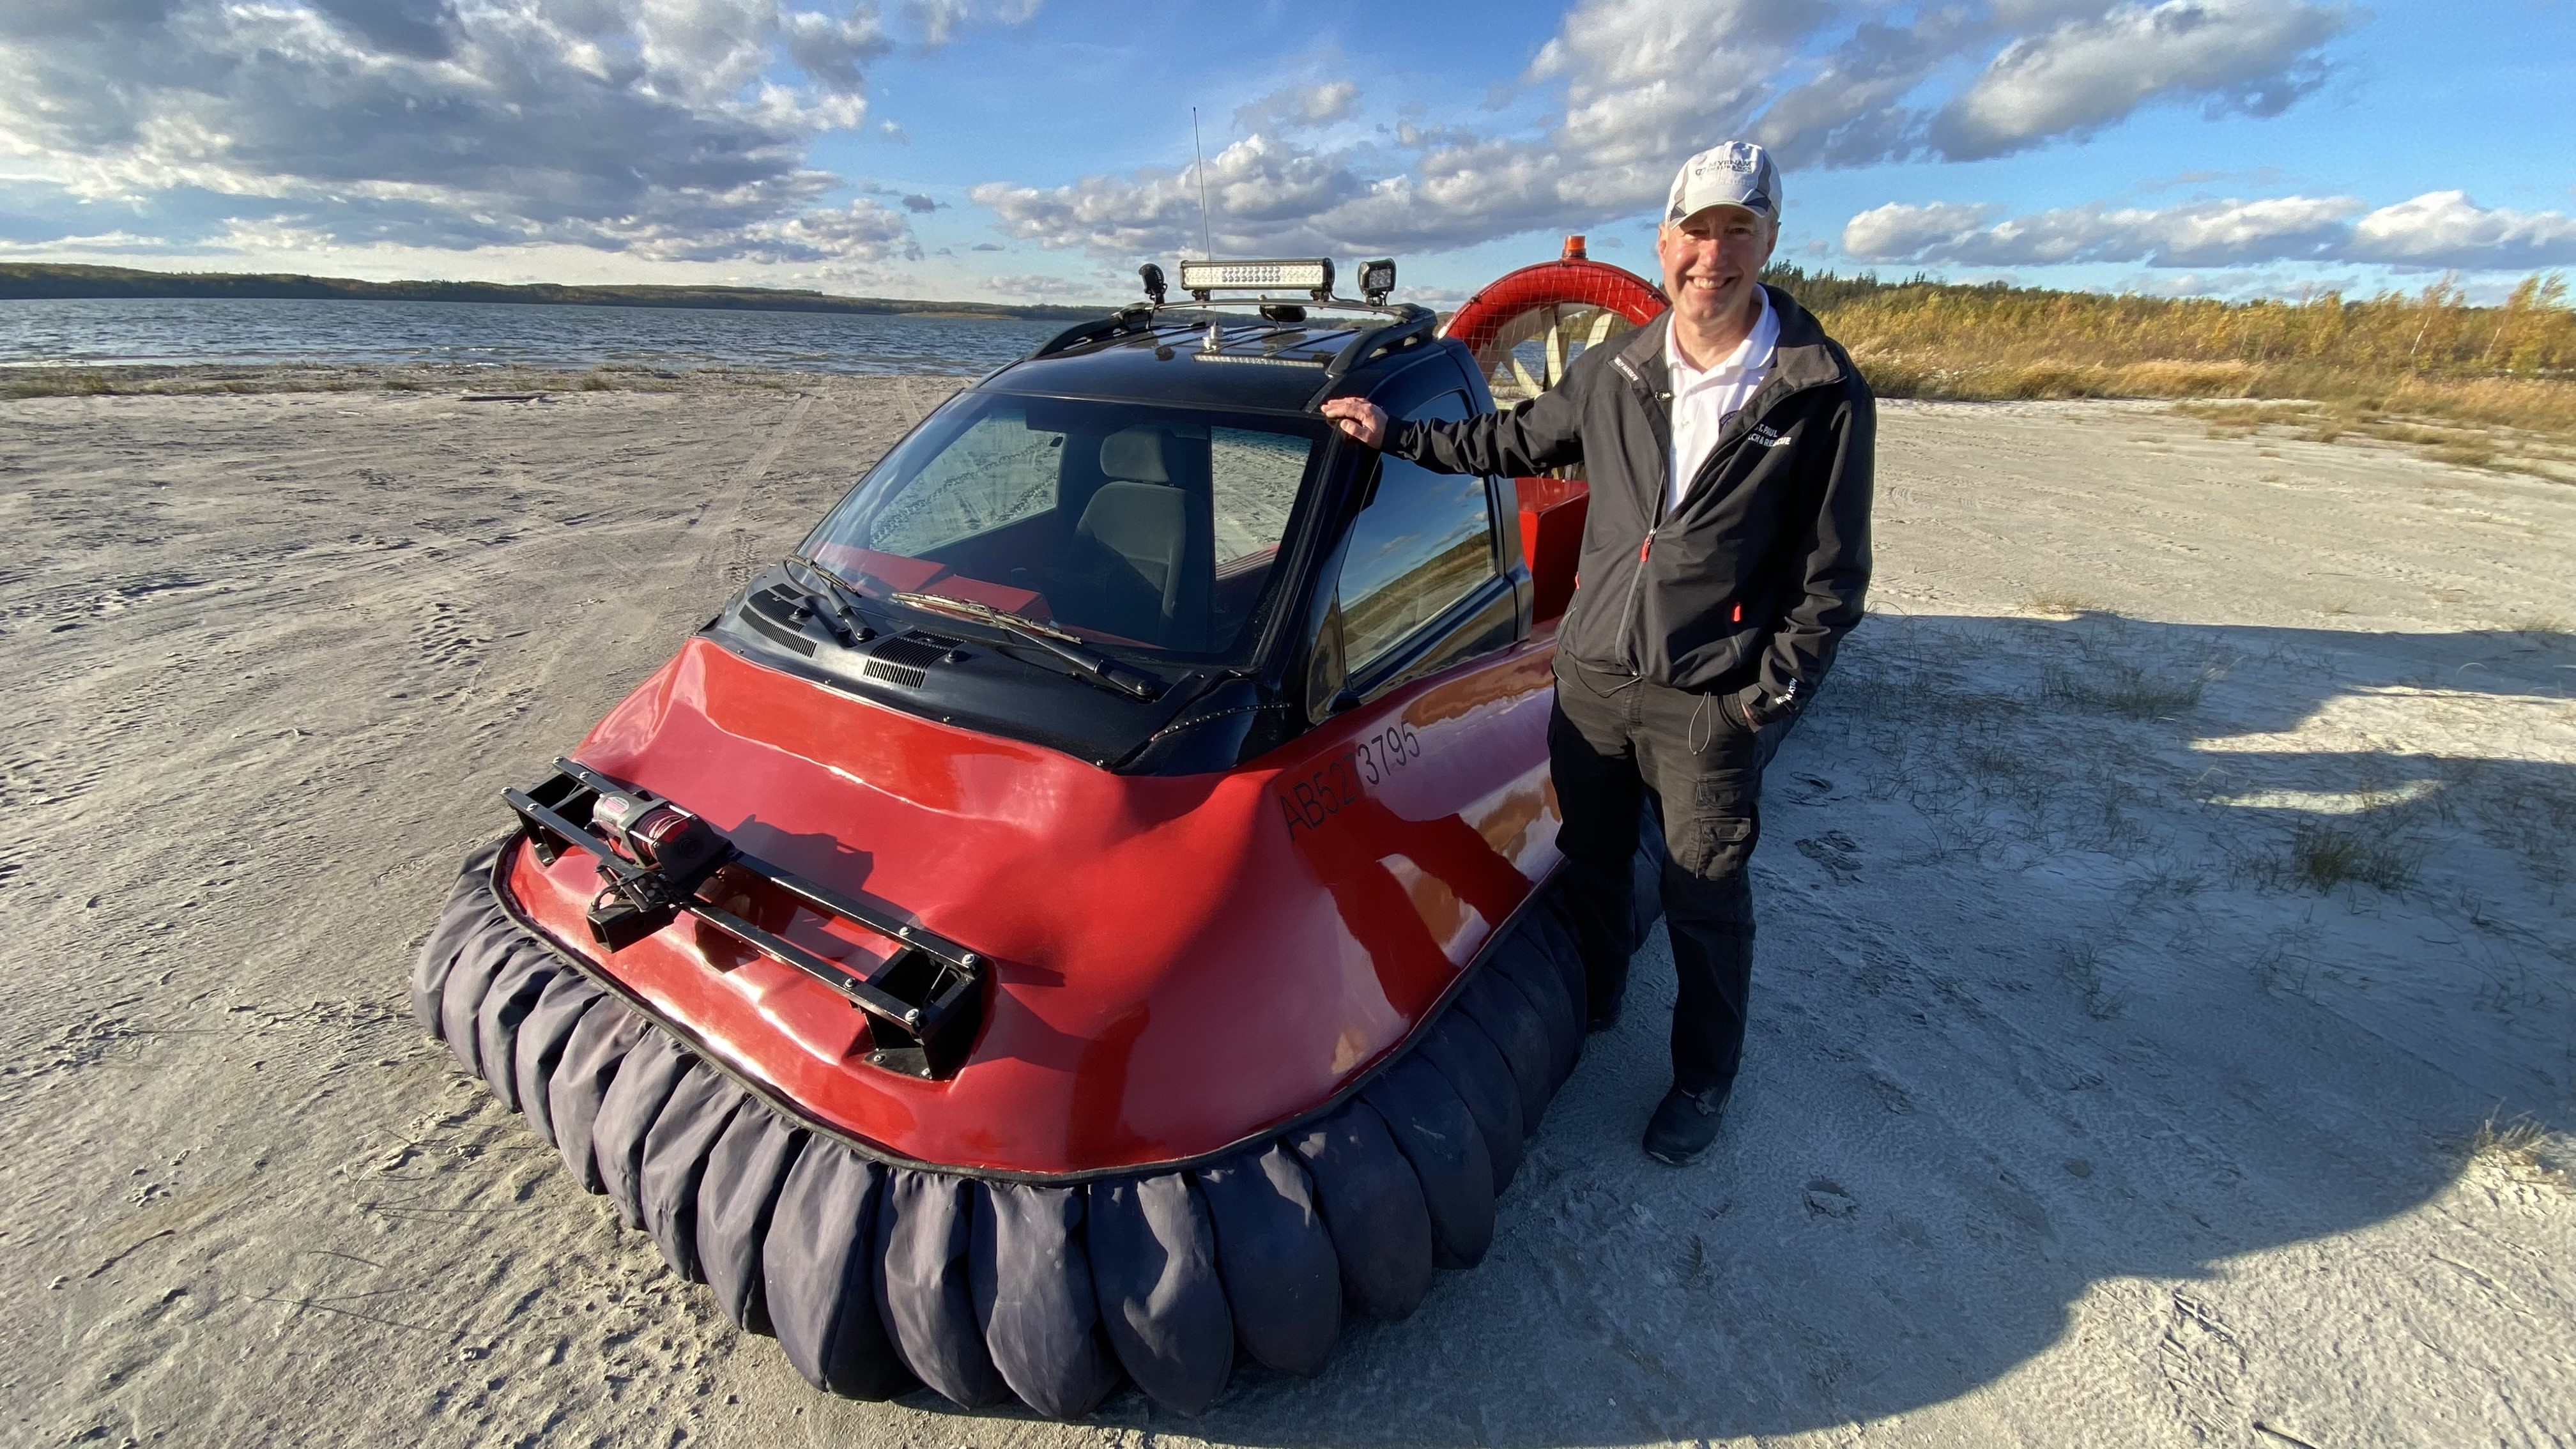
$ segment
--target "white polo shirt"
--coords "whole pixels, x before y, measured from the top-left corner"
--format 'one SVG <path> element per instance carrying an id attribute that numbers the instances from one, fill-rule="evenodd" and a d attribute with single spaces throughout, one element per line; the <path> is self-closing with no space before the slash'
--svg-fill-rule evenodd
<path id="1" fill-rule="evenodd" d="M 1690 368 L 1674 340 L 1673 328 L 1668 327 L 1665 354 L 1672 385 L 1671 415 L 1672 456 L 1667 511 L 1678 509 L 1694 476 L 1713 449 L 1729 418 L 1749 402 L 1771 373 L 1780 325 L 1764 291 L 1757 288 L 1761 313 L 1747 337 L 1729 355 L 1705 371 Z"/>

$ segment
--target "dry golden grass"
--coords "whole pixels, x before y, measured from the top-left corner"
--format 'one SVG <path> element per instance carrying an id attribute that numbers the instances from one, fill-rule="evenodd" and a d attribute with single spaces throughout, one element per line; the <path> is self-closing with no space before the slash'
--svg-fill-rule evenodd
<path id="1" fill-rule="evenodd" d="M 2294 301 L 2229 302 L 1915 282 L 1888 284 L 1775 269 L 1772 277 L 1808 303 L 1853 353 L 1921 358 L 1948 369 L 2044 367 L 2090 378 L 2138 366 L 2131 382 L 2182 391 L 2238 390 L 2257 371 L 2314 365 L 2391 377 L 2441 375 L 2532 377 L 2576 371 L 2576 321 L 2561 277 L 2531 277 L 2500 307 L 2473 307 L 2447 279 L 2411 296 L 2391 293 L 2355 302 L 2330 291 Z"/>
<path id="2" fill-rule="evenodd" d="M 2526 1115 L 2501 1124 L 2491 1117 L 2480 1125 L 2465 1144 L 2465 1155 L 2470 1161 L 2489 1164 L 2517 1183 L 2556 1189 L 2561 1192 L 2576 1191 L 2576 1159 L 2571 1159 L 2567 1140 Z"/>
<path id="3" fill-rule="evenodd" d="M 16 398 L 105 395 L 116 390 L 107 377 L 96 371 L 61 371 L 50 369 L 22 369 L 0 374 L 0 398 Z"/>
<path id="4" fill-rule="evenodd" d="M 2064 590 L 2049 590 L 2032 595 L 2023 601 L 2021 607 L 2024 612 L 2062 617 L 2071 617 L 2103 611 L 2103 606 L 2088 596 Z"/>
<path id="5" fill-rule="evenodd" d="M 2295 400 L 2308 406 L 2295 416 L 2211 418 L 2222 427 L 2293 421 L 2324 442 L 2359 434 L 2421 447 L 2466 466 L 2516 466 L 2557 457 L 2483 432 L 2497 428 L 2558 439 L 2576 439 L 2576 318 L 2563 277 L 2530 277 L 2499 307 L 2473 307 L 2448 279 L 2413 295 L 2385 294 L 2357 302 L 2329 292 L 2293 301 L 2224 302 L 1845 278 L 1779 267 L 1769 275 L 1814 309 L 1882 396 L 1986 401 L 2103 398 Z M 2400 437 L 2391 430 L 2409 426 L 2453 429 L 2438 436 Z"/>

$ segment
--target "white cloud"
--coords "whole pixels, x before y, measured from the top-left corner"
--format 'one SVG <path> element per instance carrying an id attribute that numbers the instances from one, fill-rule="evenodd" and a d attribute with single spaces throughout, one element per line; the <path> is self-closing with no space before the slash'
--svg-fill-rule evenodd
<path id="1" fill-rule="evenodd" d="M 1551 157 L 1618 166 L 1650 161 L 1662 171 L 1742 125 L 1769 95 L 1770 78 L 1787 70 L 1795 50 L 1831 12 L 1816 8 L 1740 0 L 1581 0 L 1534 59 L 1526 80 L 1565 82 L 1566 110 Z"/>
<path id="2" fill-rule="evenodd" d="M 1346 118 L 1354 113 L 1359 92 L 1355 82 L 1343 80 L 1277 90 L 1236 110 L 1235 125 L 1249 132 L 1280 131 L 1317 127 Z"/>
<path id="3" fill-rule="evenodd" d="M 804 149 L 817 133 L 860 126 L 867 112 L 865 67 L 897 44 L 876 0 L 207 0 L 11 0 L 0 8 L 0 146 L 73 195 L 145 207 L 186 188 L 234 198 L 244 223 L 341 246 L 483 247 L 569 244 L 648 257 L 865 260 L 919 254 L 903 216 L 873 202 L 823 209 L 839 179 L 807 166 Z M 909 7 L 910 28 L 932 44 L 973 21 L 1027 19 L 1036 2 L 952 3 Z"/>
<path id="4" fill-rule="evenodd" d="M 837 17 L 818 12 L 786 12 L 781 15 L 780 31 L 784 52 L 818 87 L 839 94 L 864 95 L 865 81 L 860 67 L 886 53 L 893 46 L 875 11 L 863 10 Z"/>
<path id="5" fill-rule="evenodd" d="M 1095 177 L 1065 188 L 1030 188 L 991 183 L 974 188 L 971 199 L 997 212 L 1006 234 L 1052 246 L 1077 238 L 1109 257 L 1148 255 L 1195 247 L 1201 232 L 1200 191 L 1195 168 L 1145 170 L 1123 177 Z M 1208 162 L 1208 195 L 1221 249 L 1240 250 L 1270 236 L 1305 240 L 1313 232 L 1304 219 L 1322 216 L 1365 195 L 1367 183 L 1329 157 L 1257 134 L 1224 148 Z"/>
<path id="6" fill-rule="evenodd" d="M 1012 25 L 1027 23 L 1042 6 L 1044 0 L 909 0 L 905 7 L 908 16 L 921 33 L 923 44 L 933 47 L 947 44 L 957 31 L 979 22 Z"/>
<path id="7" fill-rule="evenodd" d="M 2129 261 L 2156 267 L 2206 267 L 2294 261 L 2371 262 L 2416 268 L 2521 269 L 2576 263 L 2576 219 L 2559 214 L 2480 209 L 2461 191 L 2431 193 L 2376 211 L 2352 196 L 2196 201 L 2163 208 L 2072 207 L 1997 220 L 1997 207 L 1954 203 L 1889 204 L 1852 216 L 1841 234 L 1844 252 L 1868 262 L 1997 267 Z"/>
<path id="8" fill-rule="evenodd" d="M 2054 138 L 2091 134 L 2158 98 L 2200 99 L 2210 111 L 2274 115 L 2321 83 L 2327 71 L 2316 50 L 2354 23 L 2349 9 L 2283 0 L 2169 0 L 2161 5 L 2122 5 L 2104 14 L 2079 16 L 2006 46 L 1968 88 L 1933 116 L 1928 136 L 1934 149 L 1951 160 L 1979 159 L 2020 151 Z"/>
<path id="9" fill-rule="evenodd" d="M 2424 268 L 2536 268 L 2576 264 L 2576 218 L 2551 212 L 2531 213 L 2477 207 L 2464 192 L 2455 190 L 2427 194 L 2369 213 L 2356 224 L 2348 253 L 2353 259 Z"/>
<path id="10" fill-rule="evenodd" d="M 760 223 L 725 234 L 676 245 L 652 254 L 680 260 L 719 260 L 737 258 L 758 262 L 785 263 L 837 261 L 873 264 L 897 259 L 920 260 L 924 253 L 904 213 L 862 196 L 843 208 L 813 211 L 786 220 Z"/>
<path id="11" fill-rule="evenodd" d="M 1532 136 L 1488 136 L 1401 119 L 1392 135 L 1409 160 L 1374 143 L 1315 148 L 1282 138 L 1303 122 L 1287 91 L 1247 106 L 1238 118 L 1253 132 L 1208 167 L 1227 195 L 1215 225 L 1221 250 L 1444 250 L 1541 228 L 1596 228 L 1654 207 L 1683 157 L 1733 135 L 1763 140 L 1793 174 L 1801 167 L 1863 165 L 1918 156 L 1981 157 L 2087 133 L 2170 99 L 2267 114 L 2307 93 L 2326 69 L 2318 49 L 2354 23 L 2348 8 L 2302 0 L 2178 0 L 2154 7 L 2089 0 L 1997 0 L 1984 6 L 1913 8 L 1888 0 L 1797 7 L 1764 0 L 1578 0 L 1511 89 L 1561 91 L 1562 107 Z M 1015 238 L 1123 257 L 1197 245 L 1196 199 L 1187 167 L 1090 176 L 1053 188 L 993 182 L 974 192 Z M 1969 75 L 1941 97 L 1946 76 Z"/>
<path id="12" fill-rule="evenodd" d="M 1998 209 L 1989 205 L 1936 202 L 1922 205 L 1891 203 L 1854 215 L 1845 226 L 1841 240 L 1845 253 L 1865 261 L 1890 262 L 1943 259 L 1949 249 L 1969 244 Z"/>
<path id="13" fill-rule="evenodd" d="M 841 130 L 900 144 L 902 128 L 870 112 L 869 69 L 898 47 L 944 45 L 969 26 L 1025 23 L 1043 0 L 0 0 L 0 154 L 73 196 L 133 204 L 139 230 L 175 230 L 155 206 L 186 194 L 186 210 L 338 249 L 582 247 L 639 258 L 867 265 L 921 254 L 905 211 L 867 198 L 806 160 L 818 135 Z M 1790 169 L 1793 208 L 1800 168 L 1992 154 L 2086 134 L 2159 102 L 2270 113 L 2311 89 L 2355 12 L 2332 0 L 1966 0 L 1931 6 L 1888 0 L 1801 6 L 1770 0 L 1576 0 L 1509 89 L 1543 99 L 1547 115 L 1506 135 L 1420 119 L 1354 142 L 1363 95 L 1348 79 L 1286 87 L 1241 108 L 1239 137 L 1208 162 L 1223 250 L 1439 251 L 1542 228 L 1595 230 L 1651 210 L 1683 155 L 1731 135 L 1763 139 Z M 1198 245 L 1197 173 L 1171 166 L 1042 185 L 997 180 L 974 190 L 1008 237 L 1120 259 Z M 2118 253 L 2122 221 L 2065 217 L 2052 245 Z M 2156 254 L 2219 255 L 2235 243 L 2215 217 L 2196 241 L 2186 227 L 2156 242 Z M 1918 245 L 2003 247 L 1982 214 Z M 2523 230 L 2525 251 L 2547 252 L 2555 234 Z"/>
<path id="14" fill-rule="evenodd" d="M 1033 303 L 1093 302 L 1134 292 L 1137 285 L 1133 277 L 1118 277 L 1104 273 L 1091 278 L 1067 278 L 1044 274 L 1012 274 L 993 277 L 983 285 L 982 292 L 987 300 Z"/>
<path id="15" fill-rule="evenodd" d="M 110 232 L 57 238 L 41 242 L 24 242 L 0 239 L 0 256 L 46 259 L 70 252 L 86 254 L 111 253 L 148 253 L 163 250 L 169 245 L 165 238 L 139 235 L 120 230 Z"/>

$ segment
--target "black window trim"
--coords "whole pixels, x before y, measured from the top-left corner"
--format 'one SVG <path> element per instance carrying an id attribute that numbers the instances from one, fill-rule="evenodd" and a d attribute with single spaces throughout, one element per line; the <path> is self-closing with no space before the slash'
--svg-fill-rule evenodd
<path id="1" fill-rule="evenodd" d="M 1514 601 L 1515 627 L 1494 648 L 1506 647 L 1519 637 L 1518 585 L 1512 574 L 1516 559 L 1506 559 L 1502 513 L 1504 484 L 1494 475 L 1479 475 L 1485 495 L 1490 573 L 1435 617 L 1416 627 L 1358 670 L 1350 669 L 1346 636 L 1335 640 L 1343 674 L 1341 696 L 1365 704 L 1420 675 L 1423 662 L 1451 647 L 1460 632 L 1473 626 L 1498 602 L 1507 597 Z M 1438 399 L 1455 394 L 1471 418 L 1476 413 L 1474 395 L 1451 375 L 1426 378 L 1434 387 L 1405 406 L 1407 420 Z M 1358 503 L 1340 532 L 1345 543 L 1382 483 L 1384 455 L 1374 455 L 1359 480 Z M 1333 606 L 1329 626 L 1339 636 L 1341 627 L 1339 566 L 1328 583 Z"/>

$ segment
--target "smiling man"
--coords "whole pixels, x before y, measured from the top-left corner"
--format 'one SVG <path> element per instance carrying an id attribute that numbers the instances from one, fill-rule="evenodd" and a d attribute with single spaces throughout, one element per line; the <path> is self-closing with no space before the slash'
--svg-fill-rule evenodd
<path id="1" fill-rule="evenodd" d="M 1781 187 L 1762 147 L 1734 141 L 1692 156 L 1675 178 L 1657 244 L 1670 311 L 1624 340 L 1584 351 L 1555 388 L 1500 415 L 1390 426 L 1384 411 L 1356 399 L 1332 399 L 1322 408 L 1350 437 L 1439 471 L 1525 475 L 1581 463 L 1592 488 L 1577 589 L 1560 629 L 1550 746 L 1571 903 L 1587 968 L 1593 1029 L 1616 1019 L 1634 946 L 1629 908 L 1642 804 L 1653 801 L 1667 847 L 1660 892 L 1679 981 L 1671 1038 L 1674 1083 L 1648 1122 L 1644 1150 L 1667 1163 L 1685 1162 L 1713 1141 L 1742 1056 L 1754 926 L 1747 866 L 1758 837 L 1762 771 L 1863 612 L 1874 443 L 1874 398 L 1847 355 L 1791 297 L 1758 281 L 1777 241 Z"/>

